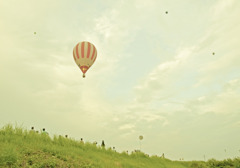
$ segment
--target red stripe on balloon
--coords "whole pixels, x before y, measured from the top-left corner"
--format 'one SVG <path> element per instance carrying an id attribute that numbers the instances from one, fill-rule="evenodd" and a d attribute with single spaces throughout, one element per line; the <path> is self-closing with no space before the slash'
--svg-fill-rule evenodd
<path id="1" fill-rule="evenodd" d="M 95 47 L 93 45 L 93 53 L 91 59 L 92 60 L 95 54 Z"/>
<path id="2" fill-rule="evenodd" d="M 79 54 L 78 50 L 79 42 L 76 47 L 76 52 L 78 60 L 79 58 Z"/>
<path id="3" fill-rule="evenodd" d="M 95 57 L 93 62 L 95 62 L 97 56 Z"/>
<path id="4" fill-rule="evenodd" d="M 87 58 L 89 58 L 90 54 L 91 45 L 88 41 L 88 47 Z"/>
<path id="5" fill-rule="evenodd" d="M 81 47 L 81 55 L 83 59 L 84 57 L 84 43 L 86 42 L 82 42 Z"/>
<path id="6" fill-rule="evenodd" d="M 73 49 L 73 55 L 75 62 L 76 60 L 75 54 Z"/>

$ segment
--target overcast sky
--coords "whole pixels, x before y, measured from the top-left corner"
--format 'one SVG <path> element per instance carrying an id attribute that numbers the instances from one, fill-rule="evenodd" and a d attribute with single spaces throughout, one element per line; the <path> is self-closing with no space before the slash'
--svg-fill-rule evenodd
<path id="1" fill-rule="evenodd" d="M 0 0 L 0 9 L 0 123 L 1 127 L 8 123 L 17 124 L 29 129 L 32 125 L 38 130 L 45 128 L 52 135 L 67 134 L 78 141 L 81 137 L 86 141 L 101 143 L 104 139 L 107 147 L 115 147 L 118 151 L 139 149 L 140 145 L 138 137 L 143 134 L 142 151 L 151 155 L 160 155 L 164 153 L 167 158 L 175 160 L 182 158 L 186 160 L 200 160 L 214 158 L 219 159 L 240 156 L 240 27 L 240 0 L 234 0 L 127 0 L 40 0 Z M 86 78 L 82 79 L 82 73 L 75 63 L 72 55 L 74 46 L 80 41 L 89 41 L 96 46 L 98 53 L 96 61 L 86 74 Z"/>

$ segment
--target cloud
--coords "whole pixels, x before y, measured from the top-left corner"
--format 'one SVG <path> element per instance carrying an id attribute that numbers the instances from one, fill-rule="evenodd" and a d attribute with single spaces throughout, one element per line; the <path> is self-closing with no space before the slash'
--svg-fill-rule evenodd
<path id="1" fill-rule="evenodd" d="M 188 57 L 190 57 L 194 50 L 194 48 L 183 48 L 185 49 L 180 49 L 176 56 L 173 60 L 160 63 L 148 76 L 146 76 L 142 83 L 135 87 L 136 98 L 136 102 L 145 103 L 151 102 L 152 100 L 157 99 L 167 99 L 174 96 L 175 95 L 179 92 L 175 86 L 177 87 L 178 83 L 179 80 L 183 80 L 181 77 L 182 73 L 186 73 L 184 66 L 188 66 Z"/>
<path id="2" fill-rule="evenodd" d="M 162 126 L 165 126 L 169 124 L 169 122 L 166 117 L 164 117 L 158 114 L 146 113 L 145 113 L 140 116 L 138 121 L 140 125 L 142 122 L 142 121 L 145 122 L 153 124 L 153 123 L 160 122 Z"/>
<path id="3" fill-rule="evenodd" d="M 135 107 L 151 106 L 154 103 L 162 104 L 159 107 L 165 103 L 166 104 L 178 99 L 182 97 L 182 102 L 199 97 L 206 93 L 211 92 L 210 87 L 202 92 L 204 86 L 210 85 L 212 87 L 216 89 L 222 87 L 226 81 L 233 79 L 239 76 L 239 65 L 240 61 L 238 55 L 239 51 L 239 47 L 235 46 L 239 43 L 236 42 L 237 34 L 239 34 L 239 24 L 236 23 L 237 17 L 237 8 L 233 6 L 237 1 L 232 1 L 226 6 L 221 8 L 221 12 L 217 15 L 212 16 L 209 20 L 211 20 L 213 24 L 209 25 L 209 29 L 203 30 L 203 36 L 199 36 L 198 41 L 194 44 L 187 47 L 179 47 L 175 53 L 175 57 L 165 61 L 161 63 L 151 72 L 144 76 L 137 86 L 135 86 Z M 213 10 L 218 11 L 223 2 L 222 0 L 217 5 L 213 6 Z M 222 18 L 224 10 L 226 12 L 231 10 L 231 13 L 226 17 Z M 212 55 L 212 51 L 217 54 Z M 223 43 L 228 40 L 227 44 Z M 226 21 L 226 25 L 222 23 Z M 178 110 L 179 106 L 174 110 Z M 187 44 L 182 43 L 183 46 Z"/>
<path id="4" fill-rule="evenodd" d="M 187 103 L 187 107 L 191 109 L 192 112 L 205 113 L 209 112 L 218 113 L 222 113 L 226 114 L 232 113 L 236 113 L 240 110 L 238 106 L 240 102 L 240 80 L 239 78 L 228 81 L 222 88 L 220 92 L 210 93 L 206 95 L 200 97 Z"/>
<path id="5" fill-rule="evenodd" d="M 135 125 L 133 124 L 125 124 L 121 126 L 120 125 L 119 130 L 129 130 L 130 129 L 131 130 L 135 128 Z"/>
<path id="6" fill-rule="evenodd" d="M 240 59 L 239 54 L 240 50 L 237 45 L 240 34 L 240 25 L 236 21 L 238 17 L 239 13 L 237 7 L 239 3 L 238 1 L 219 1 L 214 7 L 214 12 L 215 14 L 211 17 L 212 23 L 203 41 L 200 45 L 200 50 L 208 50 L 210 54 L 211 51 L 216 53 L 210 57 L 209 53 L 209 57 L 205 63 L 199 69 L 200 77 L 198 82 L 196 86 L 203 84 L 215 83 L 217 82 L 223 84 L 225 81 L 224 75 L 229 81 L 231 78 L 235 78 L 239 76 Z"/>
<path id="7" fill-rule="evenodd" d="M 233 9 L 231 8 L 238 3 L 237 0 L 232 0 L 226 1 L 222 0 L 217 3 L 216 4 L 213 8 L 213 17 L 215 18 L 219 18 L 219 15 L 228 14 L 228 11 Z"/>

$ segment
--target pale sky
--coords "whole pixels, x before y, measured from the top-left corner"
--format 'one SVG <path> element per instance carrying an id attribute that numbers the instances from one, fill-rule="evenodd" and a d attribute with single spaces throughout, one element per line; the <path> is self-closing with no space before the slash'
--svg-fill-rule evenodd
<path id="1" fill-rule="evenodd" d="M 77 140 L 81 138 L 89 142 L 105 140 L 106 147 L 115 147 L 120 152 L 126 150 L 130 151 L 140 148 L 138 136 L 143 134 L 142 151 L 151 155 L 160 155 L 164 153 L 167 158 L 174 160 L 181 158 L 188 160 L 200 160 L 214 158 L 219 159 L 240 156 L 240 9 L 240 0 L 234 0 L 101 0 L 40 0 L 0 0 L 0 74 L 1 78 L 0 87 L 0 126 L 10 123 L 21 125 L 29 130 L 32 125 L 38 130 L 45 128 L 52 135 L 66 135 Z M 96 46 L 98 53 L 96 61 L 86 74 L 86 78 L 82 79 L 82 73 L 74 61 L 72 54 L 74 45 L 82 41 L 89 41 Z"/>

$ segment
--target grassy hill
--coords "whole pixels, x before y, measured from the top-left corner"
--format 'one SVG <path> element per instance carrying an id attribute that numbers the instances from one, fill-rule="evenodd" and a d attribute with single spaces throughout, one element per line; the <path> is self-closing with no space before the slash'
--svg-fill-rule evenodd
<path id="1" fill-rule="evenodd" d="M 90 143 L 86 143 L 59 136 L 55 136 L 51 138 L 46 134 L 37 133 L 33 131 L 29 131 L 18 127 L 14 128 L 10 125 L 8 125 L 0 129 L 0 167 L 18 167 L 47 168 L 52 168 L 59 167 L 64 168 L 68 167 L 85 168 L 186 168 L 190 167 L 195 168 L 200 168 L 231 167 L 240 168 L 240 159 L 217 161 L 213 159 L 207 162 L 193 161 L 189 162 L 181 161 L 173 161 L 155 156 L 149 156 L 141 152 L 132 153 L 132 154 L 114 152 L 114 150 L 102 148 Z"/>

